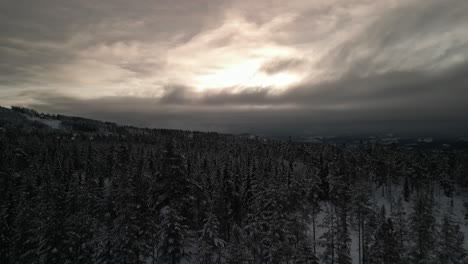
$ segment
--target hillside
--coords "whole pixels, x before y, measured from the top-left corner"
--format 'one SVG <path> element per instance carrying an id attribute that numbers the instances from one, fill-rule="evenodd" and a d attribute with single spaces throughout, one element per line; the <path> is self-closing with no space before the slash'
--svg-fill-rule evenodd
<path id="1" fill-rule="evenodd" d="M 275 140 L 252 136 L 119 126 L 113 123 L 60 115 L 50 115 L 23 108 L 0 108 L 0 232 L 0 263 L 340 263 L 468 263 L 467 246 L 463 241 L 467 238 L 468 200 L 468 154 L 465 149 L 447 148 L 410 148 L 397 144 L 360 143 L 348 148 L 341 144 L 315 143 Z"/>

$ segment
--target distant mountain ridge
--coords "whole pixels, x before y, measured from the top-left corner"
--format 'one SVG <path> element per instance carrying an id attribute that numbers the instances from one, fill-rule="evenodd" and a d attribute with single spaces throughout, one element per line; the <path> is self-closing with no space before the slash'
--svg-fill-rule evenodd
<path id="1" fill-rule="evenodd" d="M 33 109 L 22 107 L 12 106 L 11 109 L 0 106 L 0 127 L 21 125 L 22 126 L 46 129 L 56 129 L 64 131 L 91 134 L 97 134 L 106 135 L 114 133 L 120 133 L 124 130 L 136 134 L 151 130 L 172 130 L 177 131 L 177 129 L 149 128 L 121 125 L 113 122 L 103 121 L 87 118 L 57 114 L 41 113 Z M 283 141 L 287 141 L 291 140 L 301 142 L 320 144 L 336 144 L 341 145 L 345 144 L 350 148 L 365 144 L 398 145 L 408 149 L 468 149 L 468 137 L 446 138 L 433 136 L 419 137 L 402 136 L 394 134 L 380 134 L 363 136 L 343 135 L 332 136 L 314 135 L 307 135 L 291 137 L 286 135 L 279 137 L 271 137 L 267 135 L 259 135 L 248 133 L 234 134 L 240 137 L 251 139 L 273 139 Z"/>

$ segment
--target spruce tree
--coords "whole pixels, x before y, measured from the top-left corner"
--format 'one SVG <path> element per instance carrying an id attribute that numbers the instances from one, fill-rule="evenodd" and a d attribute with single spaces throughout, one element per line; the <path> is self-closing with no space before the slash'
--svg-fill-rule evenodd
<path id="1" fill-rule="evenodd" d="M 464 247 L 464 235 L 460 229 L 460 225 L 456 219 L 452 209 L 450 206 L 444 214 L 440 228 L 439 235 L 437 243 L 437 254 L 440 262 L 445 264 L 466 263 L 468 260 L 467 250 Z"/>
<path id="2" fill-rule="evenodd" d="M 435 249 L 437 232 L 433 201 L 431 196 L 427 194 L 420 194 L 414 202 L 413 212 L 410 216 L 410 232 L 412 244 L 410 248 L 411 263 L 434 263 L 436 259 Z"/>
<path id="3" fill-rule="evenodd" d="M 388 218 L 381 223 L 375 233 L 373 242 L 369 249 L 370 255 L 369 263 L 396 264 L 402 263 L 400 255 L 401 253 L 398 244 L 398 235 L 395 230 L 392 220 Z"/>
<path id="4" fill-rule="evenodd" d="M 337 254 L 337 218 L 335 214 L 335 211 L 332 205 L 329 203 L 325 206 L 324 213 L 325 211 L 325 216 L 320 227 L 326 230 L 320 238 L 320 244 L 323 248 L 323 252 L 321 255 L 321 261 L 325 264 L 334 264 L 338 262 L 336 262 Z"/>
<path id="5" fill-rule="evenodd" d="M 191 261 L 191 253 L 189 250 L 191 239 L 189 229 L 185 223 L 186 219 L 180 215 L 178 211 L 168 206 L 164 206 L 160 212 L 160 220 L 159 243 L 158 251 L 160 252 L 160 257 L 165 263 L 172 264 L 180 263 L 184 260 Z"/>
<path id="6" fill-rule="evenodd" d="M 208 264 L 217 263 L 224 257 L 222 251 L 225 246 L 226 242 L 220 238 L 218 231 L 219 227 L 219 222 L 216 216 L 212 213 L 208 213 L 203 226 L 202 230 L 199 231 L 199 235 L 198 260 L 201 264 Z"/>
<path id="7" fill-rule="evenodd" d="M 391 212 L 391 217 L 393 225 L 397 239 L 396 243 L 400 253 L 401 260 L 403 263 L 407 263 L 408 253 L 409 233 L 406 213 L 405 209 L 403 205 L 403 198 L 400 196 L 396 202 L 392 201 L 393 204 Z"/>

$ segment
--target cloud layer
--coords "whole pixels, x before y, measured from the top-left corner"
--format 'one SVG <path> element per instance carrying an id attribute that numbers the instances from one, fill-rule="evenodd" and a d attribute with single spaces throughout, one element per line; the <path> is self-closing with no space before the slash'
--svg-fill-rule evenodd
<path id="1" fill-rule="evenodd" d="M 0 4 L 0 100 L 1 105 L 26 105 L 45 111 L 73 114 L 144 126 L 275 134 L 282 133 L 350 133 L 394 131 L 398 132 L 441 133 L 467 133 L 468 80 L 468 2 L 463 0 L 394 0 L 382 1 L 356 0 L 312 1 L 308 0 L 280 1 L 178 1 L 160 0 L 116 1 L 104 0 L 99 2 L 87 0 L 68 2 L 53 0 L 26 1 L 8 0 Z"/>

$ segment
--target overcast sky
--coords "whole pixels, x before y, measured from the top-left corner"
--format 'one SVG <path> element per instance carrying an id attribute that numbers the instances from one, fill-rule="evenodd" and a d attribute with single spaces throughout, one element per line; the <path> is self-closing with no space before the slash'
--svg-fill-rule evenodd
<path id="1" fill-rule="evenodd" d="M 438 133 L 468 133 L 468 0 L 243 0 L 69 0 L 1 0 L 0 8 L 0 106 L 21 105 L 47 112 L 77 115 L 141 126 L 256 133 L 321 134 L 393 132 Z"/>

